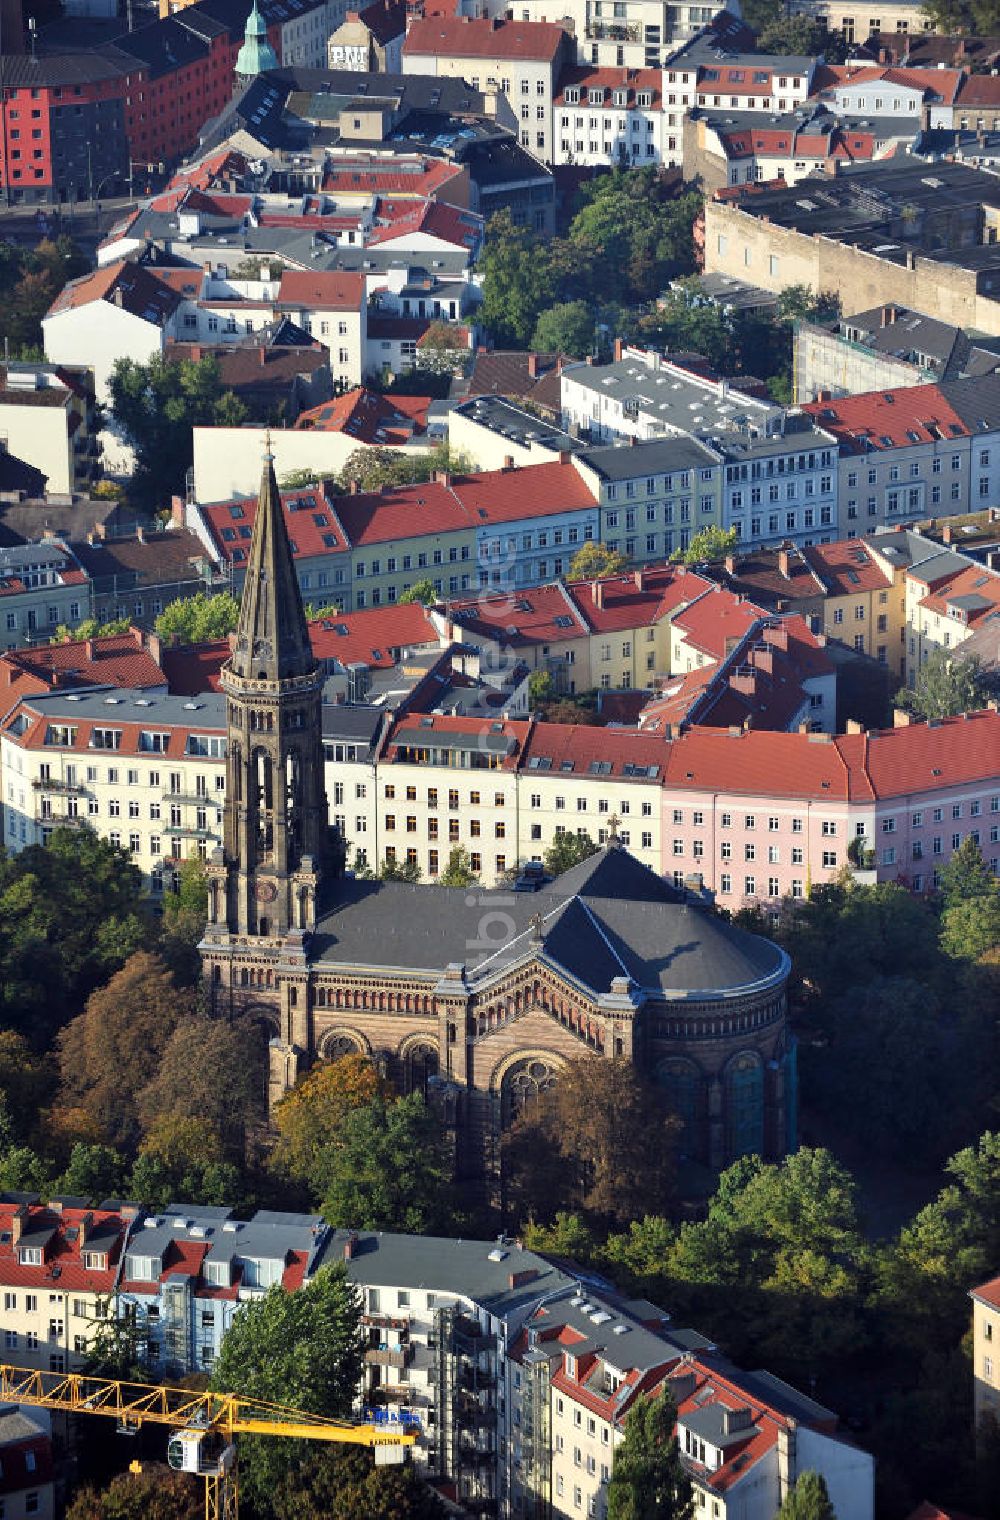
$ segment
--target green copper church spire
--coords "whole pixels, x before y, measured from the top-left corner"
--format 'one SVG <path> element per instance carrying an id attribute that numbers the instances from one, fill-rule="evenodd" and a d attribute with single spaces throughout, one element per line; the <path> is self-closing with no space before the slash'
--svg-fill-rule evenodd
<path id="1" fill-rule="evenodd" d="M 251 78 L 278 67 L 277 56 L 267 37 L 267 26 L 258 8 L 257 0 L 254 0 L 246 22 L 244 42 L 238 53 L 235 68 L 236 75 L 241 78 Z"/>

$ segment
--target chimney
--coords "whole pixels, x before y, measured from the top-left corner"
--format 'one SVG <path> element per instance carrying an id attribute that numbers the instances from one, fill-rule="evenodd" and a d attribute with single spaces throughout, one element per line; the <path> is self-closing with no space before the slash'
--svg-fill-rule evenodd
<path id="1" fill-rule="evenodd" d="M 614 362 L 621 362 L 623 351 L 623 346 L 621 338 L 615 337 L 613 348 Z"/>
<path id="2" fill-rule="evenodd" d="M 527 362 L 528 364 L 528 372 L 529 378 L 537 379 L 539 372 L 539 356 L 535 353 L 529 353 Z"/>
<path id="3" fill-rule="evenodd" d="M 645 590 L 645 576 L 643 568 L 636 568 L 633 573 L 634 582 L 636 587 L 639 591 Z"/>
<path id="4" fill-rule="evenodd" d="M 123 306 L 123 294 L 120 286 L 116 286 L 113 292 L 112 299 L 114 304 L 120 308 Z"/>
<path id="5" fill-rule="evenodd" d="M 83 1217 L 80 1224 L 79 1247 L 81 1252 L 85 1249 L 92 1234 L 94 1221 L 93 1213 L 88 1211 Z"/>
<path id="6" fill-rule="evenodd" d="M 596 580 L 591 583 L 591 588 L 595 606 L 599 609 L 603 609 L 604 603 L 604 597 L 603 582 Z"/>
<path id="7" fill-rule="evenodd" d="M 864 725 L 859 721 L 852 718 L 848 718 L 846 726 L 846 730 L 847 734 L 860 734 L 865 732 Z"/>
<path id="8" fill-rule="evenodd" d="M 162 641 L 160 636 L 155 633 L 151 633 L 148 638 L 148 652 L 150 656 L 157 665 L 160 665 L 162 652 Z"/>
<path id="9" fill-rule="evenodd" d="M 140 523 L 136 528 L 136 538 L 139 543 L 146 543 L 145 533 L 145 529 Z"/>
<path id="10" fill-rule="evenodd" d="M 265 347 L 261 346 L 258 351 L 259 357 L 259 366 L 262 368 L 266 366 L 267 360 L 267 353 Z"/>
<path id="11" fill-rule="evenodd" d="M 107 537 L 107 528 L 106 523 L 99 521 L 94 523 L 94 533 L 97 539 L 104 541 Z"/>
<path id="12" fill-rule="evenodd" d="M 894 728 L 900 728 L 910 726 L 912 722 L 911 714 L 907 711 L 899 708 L 894 708 L 893 713 L 893 724 Z"/>
<path id="13" fill-rule="evenodd" d="M 942 542 L 945 544 L 951 544 L 953 540 L 953 531 L 951 526 L 947 524 L 942 526 Z"/>
<path id="14" fill-rule="evenodd" d="M 534 1280 L 538 1277 L 538 1269 L 533 1267 L 510 1273 L 508 1277 L 509 1290 L 512 1291 Z"/>
<path id="15" fill-rule="evenodd" d="M 790 579 L 790 555 L 788 545 L 782 545 L 778 554 L 778 565 L 779 571 L 783 578 Z"/>
<path id="16" fill-rule="evenodd" d="M 808 734 L 810 731 L 810 725 L 808 721 L 801 721 L 797 727 L 797 732 L 800 734 Z"/>
<path id="17" fill-rule="evenodd" d="M 87 660 L 92 662 L 94 659 L 94 641 L 92 637 L 85 640 L 85 649 Z"/>
<path id="18" fill-rule="evenodd" d="M 727 573 L 734 574 L 736 567 L 736 560 L 734 555 L 730 553 L 725 556 L 724 563 L 724 567 Z"/>
<path id="19" fill-rule="evenodd" d="M 560 450 L 558 457 L 559 464 L 565 466 L 569 464 L 571 460 L 571 456 L 569 450 Z"/>
<path id="20" fill-rule="evenodd" d="M 445 470 L 438 470 L 434 472 L 434 482 L 446 487 L 450 486 L 452 478 L 450 473 Z"/>
<path id="21" fill-rule="evenodd" d="M 205 261 L 203 264 L 203 270 L 205 275 L 211 277 L 212 273 L 212 266 L 211 261 Z"/>
<path id="22" fill-rule="evenodd" d="M 179 527 L 183 527 L 185 523 L 185 504 L 182 496 L 174 495 L 171 499 L 171 519 L 172 523 Z"/>
<path id="23" fill-rule="evenodd" d="M 514 455 L 505 455 L 503 463 L 503 471 L 512 471 L 515 467 Z"/>
<path id="24" fill-rule="evenodd" d="M 352 1231 L 348 1235 L 344 1242 L 343 1249 L 343 1260 L 348 1261 L 353 1259 L 357 1249 L 359 1237 L 356 1232 Z"/>
<path id="25" fill-rule="evenodd" d="M 17 1245 L 22 1237 L 24 1226 L 29 1214 L 28 1204 L 21 1204 L 15 1211 L 12 1220 L 11 1236 L 13 1245 Z"/>

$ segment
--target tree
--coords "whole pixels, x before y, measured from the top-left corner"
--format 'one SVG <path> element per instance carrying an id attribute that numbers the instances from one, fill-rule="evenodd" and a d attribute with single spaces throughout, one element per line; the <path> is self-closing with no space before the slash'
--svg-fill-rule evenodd
<path id="1" fill-rule="evenodd" d="M 978 656 L 966 656 L 943 649 L 935 649 L 917 672 L 914 688 L 898 690 L 895 699 L 897 706 L 919 717 L 938 719 L 985 708 L 992 691 L 992 682 L 983 671 Z"/>
<path id="2" fill-rule="evenodd" d="M 137 1110 L 144 1131 L 148 1133 L 165 1117 L 204 1120 L 221 1139 L 227 1156 L 234 1161 L 243 1160 L 246 1130 L 264 1119 L 264 1055 L 257 1026 L 242 1020 L 231 1022 L 194 1012 L 180 1020 L 161 1047 L 157 1066 L 150 1080 L 136 1095 Z"/>
<path id="3" fill-rule="evenodd" d="M 555 684 L 551 675 L 547 670 L 537 669 L 529 676 L 529 698 L 532 708 L 536 709 L 555 700 L 557 695 Z"/>
<path id="4" fill-rule="evenodd" d="M 5 1026 L 22 1033 L 38 1048 L 46 1046 L 58 1025 L 81 1008 L 87 996 L 126 960 L 147 935 L 147 926 L 137 909 L 142 895 L 142 876 L 125 852 L 98 838 L 90 829 L 55 829 L 46 845 L 30 846 L 14 855 L 0 855 L 0 1018 Z"/>
<path id="5" fill-rule="evenodd" d="M 66 1170 L 57 1182 L 56 1192 L 86 1199 L 92 1204 L 98 1204 L 101 1200 L 122 1195 L 127 1175 L 127 1166 L 117 1150 L 109 1146 L 78 1143 L 73 1146 Z"/>
<path id="6" fill-rule="evenodd" d="M 640 324 L 643 336 L 656 340 L 666 349 L 674 352 L 689 351 L 703 355 L 716 368 L 723 368 L 732 357 L 735 346 L 733 317 L 717 303 L 706 298 L 696 276 L 690 276 L 681 280 L 658 297 L 655 311 Z"/>
<path id="7" fill-rule="evenodd" d="M 787 1495 L 779 1511 L 778 1520 L 838 1520 L 830 1500 L 826 1484 L 821 1474 L 808 1470 L 801 1473 Z"/>
<path id="8" fill-rule="evenodd" d="M 519 1221 L 532 1216 L 551 1219 L 560 1208 L 621 1225 L 671 1196 L 673 1178 L 673 1152 L 678 1124 L 664 1107 L 659 1093 L 643 1080 L 629 1058 L 588 1055 L 567 1063 L 554 1086 L 544 1091 L 524 1111 L 505 1139 L 504 1164 L 505 1189 L 509 1213 Z"/>
<path id="9" fill-rule="evenodd" d="M 362 1372 L 361 1304 L 357 1289 L 348 1280 L 343 1262 L 319 1270 L 307 1285 L 290 1294 L 277 1284 L 262 1297 L 242 1305 L 225 1337 L 210 1380 L 212 1389 L 279 1404 L 335 1419 L 350 1415 Z M 241 1439 L 241 1486 L 261 1516 L 272 1515 L 272 1499 L 287 1486 L 290 1477 L 310 1455 L 308 1442 L 259 1437 Z"/>
<path id="10" fill-rule="evenodd" d="M 568 240 L 592 278 L 599 282 L 591 293 L 605 301 L 635 303 L 656 298 L 672 280 L 695 270 L 694 221 L 702 206 L 702 196 L 694 190 L 675 196 L 675 186 L 655 169 L 616 169 L 592 178 L 580 191 L 579 208 L 570 226 Z"/>
<path id="11" fill-rule="evenodd" d="M 42 358 L 42 338 L 41 320 L 66 282 L 89 271 L 89 262 L 66 236 L 54 240 L 44 239 L 32 249 L 23 249 L 10 242 L 0 242 L 0 337 L 11 358 Z"/>
<path id="12" fill-rule="evenodd" d="M 439 444 L 423 454 L 387 447 L 365 447 L 355 450 L 348 458 L 337 479 L 342 490 L 350 490 L 355 484 L 362 492 L 376 492 L 386 487 L 394 489 L 429 481 L 438 471 L 455 475 L 470 473 L 475 466 L 467 455 L 451 450 L 447 444 Z"/>
<path id="13" fill-rule="evenodd" d="M 186 473 L 193 461 L 192 429 L 198 425 L 210 425 L 236 415 L 236 399 L 223 395 L 218 360 L 211 355 L 197 360 L 176 360 L 155 353 L 145 364 L 129 358 L 117 359 L 110 381 L 114 417 L 136 452 L 137 466 L 130 485 L 130 498 L 148 509 L 168 504 L 170 495 L 183 490 Z"/>
<path id="14" fill-rule="evenodd" d="M 190 855 L 180 864 L 178 887 L 164 894 L 159 951 L 180 986 L 193 985 L 201 980 L 201 960 L 197 948 L 205 929 L 208 893 L 205 863 L 196 855 Z"/>
<path id="15" fill-rule="evenodd" d="M 693 1514 L 691 1485 L 682 1465 L 676 1435 L 676 1406 L 665 1384 L 655 1396 L 640 1395 L 626 1417 L 623 1440 L 615 1451 L 607 1498 L 607 1520 L 689 1520 Z"/>
<path id="16" fill-rule="evenodd" d="M 57 625 L 50 643 L 57 644 L 84 641 L 128 632 L 130 625 L 129 618 L 111 620 L 103 623 L 95 618 L 87 618 L 72 628 L 64 624 Z"/>
<path id="17" fill-rule="evenodd" d="M 557 876 L 593 855 L 599 848 L 588 833 L 572 834 L 566 832 L 556 835 L 544 856 L 544 868 L 550 875 Z"/>
<path id="18" fill-rule="evenodd" d="M 25 1036 L 11 1029 L 0 1030 L 0 1111 L 10 1125 L 8 1139 L 27 1143 L 33 1140 L 41 1111 L 51 1097 L 57 1077 L 50 1056 L 39 1056 L 34 1052 Z"/>
<path id="19" fill-rule="evenodd" d="M 720 562 L 735 551 L 737 544 L 736 529 L 726 529 L 713 525 L 694 533 L 687 549 L 680 552 L 679 557 L 684 564 L 690 566 L 706 563 Z"/>
<path id="20" fill-rule="evenodd" d="M 531 348 L 537 352 L 563 354 L 580 360 L 593 352 L 595 339 L 595 322 L 593 309 L 587 301 L 573 300 L 554 304 L 540 313 L 531 342 Z"/>
<path id="21" fill-rule="evenodd" d="M 288 471 L 280 477 L 279 485 L 281 490 L 294 490 L 303 488 L 319 483 L 320 477 L 316 471 L 306 467 L 302 467 Z"/>
<path id="22" fill-rule="evenodd" d="M 946 908 L 956 907 L 959 903 L 978 898 L 989 897 L 997 890 L 997 880 L 984 858 L 980 847 L 971 835 L 967 835 L 946 863 L 938 869 L 939 886 Z"/>
<path id="23" fill-rule="evenodd" d="M 1000 946 L 1000 887 L 995 887 L 988 896 L 972 897 L 946 909 L 942 917 L 941 947 L 945 954 L 956 960 L 976 960 Z"/>
<path id="24" fill-rule="evenodd" d="M 274 1520 L 301 1520 L 305 1517 L 322 1517 L 326 1520 L 445 1520 L 446 1510 L 440 1499 L 420 1478 L 412 1465 L 376 1467 L 371 1452 L 354 1447 L 332 1448 L 314 1447 L 288 1485 L 273 1498 Z"/>
<path id="25" fill-rule="evenodd" d="M 156 619 L 156 631 L 163 638 L 176 638 L 179 643 L 190 644 L 218 641 L 226 638 L 237 627 L 239 615 L 239 601 L 229 592 L 214 593 L 199 592 L 194 595 L 170 603 Z"/>
<path id="26" fill-rule="evenodd" d="M 110 1143 L 125 1147 L 135 1146 L 140 1134 L 139 1097 L 157 1076 L 165 1049 L 178 1025 L 192 1014 L 191 996 L 178 992 L 163 961 L 149 951 L 136 952 L 106 986 L 91 994 L 84 1011 L 61 1031 L 56 1044 L 61 1077 L 59 1103 L 88 1113 Z"/>
<path id="27" fill-rule="evenodd" d="M 437 602 L 438 596 L 433 583 L 430 579 L 423 579 L 408 587 L 398 598 L 399 604 L 407 604 L 420 603 L 426 606 L 432 606 Z"/>
<path id="28" fill-rule="evenodd" d="M 838 47 L 836 34 L 831 35 L 823 23 L 803 15 L 788 16 L 783 14 L 760 30 L 756 44 L 762 51 L 772 55 L 805 56 L 813 57 L 824 55 L 827 61 L 833 63 L 842 61 L 843 46 Z"/>
<path id="29" fill-rule="evenodd" d="M 556 279 L 547 247 L 514 222 L 509 212 L 505 210 L 493 216 L 487 224 L 480 262 L 482 299 L 478 314 L 480 322 L 490 333 L 498 346 L 527 347 L 541 314 L 553 302 L 556 292 Z"/>
<path id="30" fill-rule="evenodd" d="M 344 1121 L 350 1113 L 389 1095 L 386 1082 L 370 1059 L 359 1054 L 347 1054 L 335 1060 L 319 1065 L 300 1079 L 295 1088 L 281 1099 L 275 1107 L 274 1120 L 279 1137 L 271 1155 L 271 1164 L 274 1170 L 310 1187 L 317 1201 L 322 1194 L 326 1176 L 320 1177 L 320 1165 L 329 1148 L 339 1143 Z"/>
<path id="31" fill-rule="evenodd" d="M 1000 7 L 995 0 L 927 0 L 924 10 L 936 29 L 948 35 L 967 35 L 982 36 L 995 35 L 1000 29 Z"/>
<path id="32" fill-rule="evenodd" d="M 436 374 L 462 373 L 471 356 L 467 330 L 459 325 L 439 320 L 431 323 L 423 337 L 418 342 L 416 356 L 416 369 Z"/>
<path id="33" fill-rule="evenodd" d="M 66 1520 L 201 1520 L 205 1508 L 201 1482 L 192 1476 L 174 1472 L 162 1465 L 144 1465 L 140 1473 L 122 1473 L 113 1478 L 106 1489 L 100 1490 L 88 1484 L 76 1491 L 66 1512 Z"/>
<path id="34" fill-rule="evenodd" d="M 450 1198 L 453 1169 L 445 1134 L 437 1111 L 417 1092 L 390 1103 L 381 1098 L 348 1114 L 340 1127 L 337 1144 L 327 1149 L 327 1183 L 323 1206 L 324 1217 L 336 1225 L 419 1234 L 448 1234 L 452 1221 Z"/>
<path id="35" fill-rule="evenodd" d="M 603 577 L 618 575 L 627 567 L 627 559 L 621 553 L 596 542 L 587 542 L 574 555 L 570 563 L 568 577 L 569 581 L 599 579 Z"/>
<path id="36" fill-rule="evenodd" d="M 456 846 L 451 849 L 446 867 L 438 878 L 438 883 L 443 886 L 454 887 L 468 887 L 478 882 L 478 878 L 472 869 L 470 853 L 464 846 Z"/>
<path id="37" fill-rule="evenodd" d="M 391 857 L 387 854 L 379 866 L 377 875 L 379 880 L 404 882 L 412 884 L 418 883 L 421 877 L 421 870 L 417 860 L 408 858 L 403 860 Z"/>

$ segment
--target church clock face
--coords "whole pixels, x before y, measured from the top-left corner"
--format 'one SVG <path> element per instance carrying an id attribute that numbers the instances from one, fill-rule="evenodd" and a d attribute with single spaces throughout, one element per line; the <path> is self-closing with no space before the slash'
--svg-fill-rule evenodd
<path id="1" fill-rule="evenodd" d="M 277 896 L 277 886 L 273 881 L 267 880 L 261 880 L 257 882 L 256 891 L 257 900 L 263 903 L 270 903 L 274 901 Z"/>

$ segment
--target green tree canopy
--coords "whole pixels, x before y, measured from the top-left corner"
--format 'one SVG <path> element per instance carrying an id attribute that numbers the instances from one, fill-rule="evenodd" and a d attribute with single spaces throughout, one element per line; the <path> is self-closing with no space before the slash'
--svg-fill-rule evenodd
<path id="1" fill-rule="evenodd" d="M 338 1143 L 327 1151 L 327 1183 L 323 1206 L 324 1216 L 336 1225 L 421 1234 L 448 1233 L 452 1222 L 450 1199 L 452 1164 L 439 1113 L 417 1092 L 391 1103 L 380 1098 L 348 1114 L 338 1130 Z"/>
<path id="2" fill-rule="evenodd" d="M 625 569 L 628 562 L 624 555 L 601 544 L 593 541 L 583 544 L 575 553 L 570 563 L 568 576 L 569 580 L 585 580 L 617 575 Z"/>
<path id="3" fill-rule="evenodd" d="M 45 238 L 31 250 L 6 241 L 0 243 L 0 337 L 6 344 L 11 357 L 41 357 L 42 341 L 41 320 L 67 281 L 86 273 L 90 267 L 89 261 L 67 236 L 53 240 Z"/>
<path id="4" fill-rule="evenodd" d="M 945 909 L 942 918 L 941 945 L 946 955 L 956 960 L 977 960 L 1000 946 L 1000 886 L 996 886 L 988 895 L 972 897 Z"/>
<path id="5" fill-rule="evenodd" d="M 691 1485 L 682 1465 L 675 1432 L 677 1406 L 665 1385 L 655 1397 L 639 1396 L 626 1417 L 623 1439 L 615 1451 L 607 1498 L 607 1520 L 690 1520 L 694 1513 Z"/>
<path id="6" fill-rule="evenodd" d="M 572 834 L 567 831 L 555 836 L 551 844 L 545 852 L 543 859 L 545 869 L 551 876 L 557 876 L 596 853 L 599 847 L 588 833 Z"/>
<path id="7" fill-rule="evenodd" d="M 291 1294 L 277 1284 L 262 1297 L 242 1305 L 224 1339 L 211 1376 L 211 1388 L 335 1418 L 348 1417 L 360 1383 L 362 1368 L 361 1306 L 357 1290 L 348 1280 L 343 1262 L 320 1269 L 308 1284 Z M 241 1484 L 256 1511 L 264 1518 L 273 1515 L 273 1501 L 310 1454 L 309 1442 L 243 1437 L 240 1451 Z"/>
<path id="8" fill-rule="evenodd" d="M 953 907 L 964 901 L 991 896 L 996 890 L 997 880 L 983 856 L 980 845 L 968 834 L 959 847 L 938 871 L 939 887 L 946 907 Z"/>
<path id="9" fill-rule="evenodd" d="M 564 354 L 580 360 L 593 351 L 595 336 L 595 321 L 593 307 L 582 299 L 555 303 L 540 313 L 531 341 L 531 348 L 537 352 Z"/>
<path id="10" fill-rule="evenodd" d="M 447 864 L 438 877 L 438 883 L 443 886 L 458 887 L 466 887 L 476 883 L 478 878 L 472 869 L 470 852 L 463 846 L 455 846 L 450 850 Z"/>
<path id="11" fill-rule="evenodd" d="M 148 509 L 169 505 L 170 495 L 183 492 L 186 473 L 193 461 L 193 427 L 226 421 L 230 426 L 245 419 L 246 411 L 234 396 L 223 394 L 218 361 L 210 355 L 198 360 L 179 360 L 157 354 L 144 363 L 128 358 L 117 359 L 110 381 L 112 405 L 116 420 L 136 452 L 137 467 L 130 484 L 130 498 Z"/>
<path id="12" fill-rule="evenodd" d="M 170 603 L 156 619 L 156 631 L 164 638 L 176 637 L 182 644 L 193 644 L 223 640 L 236 629 L 239 615 L 239 601 L 229 592 L 210 593 L 200 591 L 194 595 Z"/>
<path id="13" fill-rule="evenodd" d="M 274 1520 L 308 1520 L 322 1516 L 324 1520 L 445 1520 L 446 1510 L 440 1499 L 420 1478 L 412 1464 L 376 1467 L 370 1451 L 353 1447 L 338 1448 L 314 1448 L 300 1467 L 273 1500 Z"/>
<path id="14" fill-rule="evenodd" d="M 0 854 L 0 1017 L 8 1028 L 21 1032 L 39 1048 L 44 1048 L 59 1025 L 79 1011 L 88 995 L 122 964 L 147 935 L 147 925 L 138 908 L 142 894 L 142 877 L 128 855 L 88 830 L 55 828 L 46 845 L 31 846 L 13 855 Z"/>
<path id="15" fill-rule="evenodd" d="M 276 1174 L 286 1176 L 309 1188 L 314 1202 L 319 1203 L 327 1183 L 326 1164 L 329 1149 L 339 1144 L 342 1126 L 350 1113 L 389 1095 L 387 1084 L 371 1060 L 359 1054 L 347 1054 L 335 1060 L 317 1065 L 276 1105 L 274 1117 L 278 1138 L 271 1154 L 271 1165 Z"/>
<path id="16" fill-rule="evenodd" d="M 557 282 L 551 259 L 545 245 L 515 223 L 509 212 L 505 210 L 493 216 L 488 223 L 480 262 L 482 298 L 478 318 L 499 347 L 527 347 L 541 315 L 555 300 Z"/>
<path id="17" fill-rule="evenodd" d="M 838 1520 L 830 1500 L 826 1484 L 822 1476 L 816 1472 L 807 1470 L 801 1473 L 787 1495 L 779 1511 L 778 1520 Z"/>
<path id="18" fill-rule="evenodd" d="M 430 606 L 437 602 L 438 596 L 432 580 L 424 579 L 413 584 L 402 593 L 398 599 L 400 604 L 407 604 L 420 603 L 426 606 Z"/>
<path id="19" fill-rule="evenodd" d="M 366 447 L 355 450 L 349 457 L 337 478 L 342 490 L 349 490 L 355 482 L 362 492 L 376 492 L 385 487 L 399 488 L 428 481 L 439 471 L 455 474 L 469 474 L 475 466 L 468 456 L 450 449 L 447 444 L 439 444 L 427 452 L 419 453 L 390 448 Z"/>
<path id="20" fill-rule="evenodd" d="M 993 689 L 993 681 L 984 674 L 978 656 L 962 656 L 960 652 L 936 648 L 918 670 L 913 688 L 898 690 L 895 700 L 897 706 L 919 717 L 937 719 L 985 708 Z"/>
<path id="21" fill-rule="evenodd" d="M 696 532 L 691 539 L 688 548 L 680 553 L 679 557 L 685 565 L 720 562 L 735 551 L 738 541 L 735 528 L 725 529 L 713 525 Z"/>

